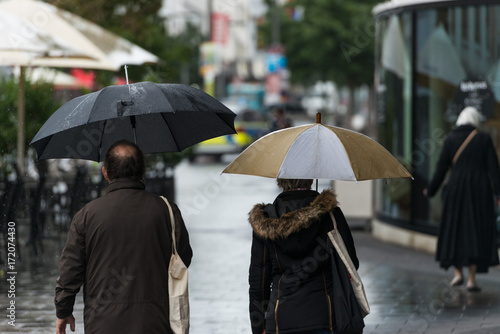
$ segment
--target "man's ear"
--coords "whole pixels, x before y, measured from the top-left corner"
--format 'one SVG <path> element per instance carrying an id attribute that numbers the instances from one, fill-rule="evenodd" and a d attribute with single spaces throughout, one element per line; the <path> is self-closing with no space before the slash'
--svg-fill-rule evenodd
<path id="1" fill-rule="evenodd" d="M 101 170 L 104 177 L 108 182 L 110 181 L 105 167 L 103 166 Z"/>

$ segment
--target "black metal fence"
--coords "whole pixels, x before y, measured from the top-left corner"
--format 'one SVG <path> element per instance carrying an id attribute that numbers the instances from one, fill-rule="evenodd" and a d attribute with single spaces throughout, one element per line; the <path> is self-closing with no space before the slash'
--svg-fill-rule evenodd
<path id="1" fill-rule="evenodd" d="M 107 183 L 101 175 L 92 177 L 86 167 L 77 167 L 75 173 L 62 178 L 54 178 L 49 176 L 45 164 L 38 165 L 39 177 L 37 181 L 27 181 L 22 178 L 16 169 L 16 177 L 0 179 L 0 265 L 6 261 L 8 238 L 7 234 L 9 222 L 15 222 L 16 229 L 20 226 L 27 228 L 27 240 L 22 246 L 19 237 L 16 243 L 16 256 L 20 261 L 22 253 L 28 251 L 36 255 L 43 251 L 43 238 L 66 232 L 69 228 L 71 220 L 74 214 L 87 203 L 100 196 L 104 193 Z M 166 196 L 169 200 L 174 201 L 175 193 L 173 172 L 169 169 L 164 171 L 154 170 L 146 173 L 146 190 L 156 194 Z"/>

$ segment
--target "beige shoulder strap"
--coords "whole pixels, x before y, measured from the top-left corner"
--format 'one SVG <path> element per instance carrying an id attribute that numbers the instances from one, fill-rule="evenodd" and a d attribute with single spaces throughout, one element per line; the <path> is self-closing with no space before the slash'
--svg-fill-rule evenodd
<path id="1" fill-rule="evenodd" d="M 474 129 L 468 136 L 461 145 L 455 154 L 452 160 L 452 165 L 454 165 L 461 154 L 465 148 L 476 134 L 478 133 L 477 129 Z"/>
<path id="2" fill-rule="evenodd" d="M 160 196 L 164 201 L 168 207 L 170 215 L 170 219 L 172 227 L 172 236 L 173 254 L 176 254 L 177 252 L 176 246 L 175 229 L 175 220 L 171 206 L 168 201 L 164 196 Z"/>
<path id="3" fill-rule="evenodd" d="M 337 230 L 337 225 L 336 220 L 332 211 L 330 209 L 329 213 L 333 223 L 333 226 L 334 230 Z"/>

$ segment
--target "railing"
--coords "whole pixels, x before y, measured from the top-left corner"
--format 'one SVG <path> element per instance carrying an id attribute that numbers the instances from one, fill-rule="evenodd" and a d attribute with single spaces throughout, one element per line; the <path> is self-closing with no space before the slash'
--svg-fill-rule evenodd
<path id="1" fill-rule="evenodd" d="M 107 183 L 102 176 L 92 178 L 86 167 L 78 167 L 75 173 L 62 178 L 50 177 L 41 165 L 39 171 L 40 178 L 36 181 L 25 181 L 22 177 L 17 177 L 12 180 L 6 179 L 0 181 L 0 242 L 0 265 L 6 261 L 7 237 L 7 227 L 9 222 L 15 222 L 16 230 L 20 226 L 27 228 L 27 240 L 25 245 L 31 248 L 31 252 L 36 255 L 43 252 L 42 238 L 56 236 L 68 231 L 73 215 L 87 203 L 99 197 L 104 193 Z M 166 196 L 169 200 L 174 201 L 175 190 L 173 172 L 169 169 L 165 171 L 149 171 L 146 175 L 146 190 L 156 194 Z M 16 244 L 16 256 L 21 261 L 21 239 Z"/>

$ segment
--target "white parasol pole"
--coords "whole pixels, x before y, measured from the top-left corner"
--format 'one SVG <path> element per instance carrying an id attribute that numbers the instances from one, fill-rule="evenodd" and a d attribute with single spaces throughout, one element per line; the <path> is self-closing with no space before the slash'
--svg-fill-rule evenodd
<path id="1" fill-rule="evenodd" d="M 18 105 L 17 112 L 18 110 L 17 119 L 18 126 L 17 143 L 17 162 L 18 166 L 21 176 L 25 175 L 24 174 L 25 168 L 24 164 L 25 154 L 25 70 L 24 66 L 19 66 L 19 79 L 18 86 L 19 84 L 18 99 Z"/>

